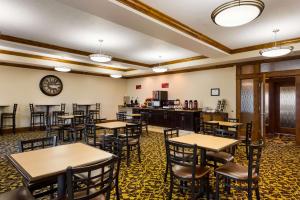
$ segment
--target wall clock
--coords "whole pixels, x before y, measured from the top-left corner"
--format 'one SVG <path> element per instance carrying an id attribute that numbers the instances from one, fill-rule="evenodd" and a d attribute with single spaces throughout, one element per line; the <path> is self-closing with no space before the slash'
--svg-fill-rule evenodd
<path id="1" fill-rule="evenodd" d="M 44 77 L 43 77 L 40 82 L 39 87 L 40 85 L 40 89 L 45 95 L 50 96 L 55 96 L 59 94 L 60 94 L 63 89 L 63 84 L 61 80 L 61 79 L 56 76 L 52 75 L 48 75 Z"/>

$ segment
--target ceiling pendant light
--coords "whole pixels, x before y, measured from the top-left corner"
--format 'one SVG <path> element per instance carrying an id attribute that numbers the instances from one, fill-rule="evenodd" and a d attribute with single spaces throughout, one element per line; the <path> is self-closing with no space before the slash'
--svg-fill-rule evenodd
<path id="1" fill-rule="evenodd" d="M 169 68 L 161 66 L 160 62 L 158 65 L 158 66 L 152 68 L 153 71 L 157 73 L 163 73 L 169 70 L 167 69 Z M 161 56 L 158 57 L 161 59 Z"/>
<path id="2" fill-rule="evenodd" d="M 103 40 L 99 40 L 100 44 L 100 49 L 99 53 L 89 55 L 89 57 L 92 61 L 97 62 L 99 62 L 103 63 L 108 62 L 112 60 L 112 56 L 106 55 L 102 53 L 102 46 Z"/>
<path id="3" fill-rule="evenodd" d="M 293 46 L 277 46 L 277 34 L 279 31 L 279 29 L 275 29 L 274 31 L 273 29 L 274 37 L 274 47 L 263 49 L 259 52 L 260 54 L 261 55 L 265 57 L 277 57 L 286 55 L 292 52 L 294 48 Z"/>
<path id="4" fill-rule="evenodd" d="M 54 68 L 56 71 L 63 72 L 70 72 L 71 70 L 71 68 L 62 66 L 58 66 Z"/>
<path id="5" fill-rule="evenodd" d="M 263 2 L 260 0 L 235 0 L 223 4 L 218 7 L 212 12 L 211 17 L 214 23 L 220 26 L 227 27 L 234 27 L 243 25 L 248 23 L 260 16 L 263 11 L 265 6 Z"/>
<path id="6" fill-rule="evenodd" d="M 121 78 L 123 76 L 120 74 L 111 74 L 110 77 L 115 78 Z"/>

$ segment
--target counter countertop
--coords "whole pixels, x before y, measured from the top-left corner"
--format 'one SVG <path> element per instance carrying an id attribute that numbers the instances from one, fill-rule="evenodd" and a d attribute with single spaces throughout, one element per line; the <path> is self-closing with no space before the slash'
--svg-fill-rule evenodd
<path id="1" fill-rule="evenodd" d="M 184 112 L 201 112 L 202 109 L 201 108 L 197 110 L 190 110 L 178 109 L 174 110 L 176 109 L 170 109 L 156 108 L 145 108 L 135 107 L 135 109 L 139 109 L 143 110 L 141 109 L 148 110 L 158 110 L 169 111 Z"/>

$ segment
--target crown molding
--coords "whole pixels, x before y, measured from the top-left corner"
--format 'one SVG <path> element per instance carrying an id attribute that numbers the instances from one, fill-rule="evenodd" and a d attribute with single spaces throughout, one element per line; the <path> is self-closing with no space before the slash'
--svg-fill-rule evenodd
<path id="1" fill-rule="evenodd" d="M 174 60 L 160 63 L 152 64 L 151 67 L 154 67 L 159 65 L 163 66 L 168 65 L 181 63 L 185 62 L 189 62 L 191 61 L 203 59 L 207 58 L 208 57 L 204 56 L 200 55 L 202 56 L 196 56 L 187 58 L 179 59 Z"/>
<path id="2" fill-rule="evenodd" d="M 37 41 L 30 40 L 28 39 L 11 36 L 2 34 L 0 34 L 0 39 L 3 40 L 11 42 L 23 44 L 37 47 L 42 48 L 55 50 L 65 52 L 79 55 L 84 56 L 88 56 L 93 53 L 74 49 L 60 46 L 46 43 Z M 150 67 L 150 65 L 144 63 L 133 61 L 120 58 L 113 57 L 112 60 L 114 61 L 128 64 L 141 66 L 146 67 Z"/>
<path id="3" fill-rule="evenodd" d="M 250 51 L 263 49 L 266 48 L 270 48 L 274 46 L 274 42 L 269 42 L 271 43 L 267 43 L 256 45 L 245 47 L 234 49 L 232 50 L 232 54 L 241 53 Z M 277 45 L 280 46 L 286 45 L 290 45 L 294 43 L 300 43 L 300 37 L 296 37 L 298 38 L 294 38 L 278 41 L 276 41 Z"/>
<path id="4" fill-rule="evenodd" d="M 51 68 L 46 68 L 33 65 L 23 64 L 12 63 L 6 62 L 0 62 L 0 66 L 5 66 L 21 68 L 26 69 L 42 70 L 47 71 L 53 71 L 58 72 L 53 69 Z M 110 75 L 101 73 L 84 72 L 80 71 L 72 70 L 71 71 L 67 73 L 69 73 L 85 75 L 99 76 L 104 77 L 110 77 Z"/>
<path id="5" fill-rule="evenodd" d="M 231 53 L 231 49 L 220 43 L 197 31 L 175 19 L 169 16 L 150 6 L 141 2 L 142 1 L 136 0 L 115 0 L 118 2 L 146 15 L 178 30 L 191 36 L 196 39 L 206 43 L 210 45 L 227 53 Z"/>
<path id="6" fill-rule="evenodd" d="M 91 67 L 104 69 L 126 72 L 134 70 L 132 69 L 121 69 L 109 66 L 105 66 L 89 63 L 76 61 L 63 59 L 50 57 L 46 56 L 43 56 L 32 54 L 20 52 L 6 50 L 0 49 L 0 54 L 4 54 L 16 56 L 25 57 L 29 58 L 45 60 L 58 62 L 77 65 L 88 67 Z"/>

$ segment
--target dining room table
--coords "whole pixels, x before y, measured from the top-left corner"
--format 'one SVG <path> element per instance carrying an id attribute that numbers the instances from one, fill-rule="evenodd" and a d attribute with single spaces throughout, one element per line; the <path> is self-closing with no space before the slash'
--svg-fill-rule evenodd
<path id="1" fill-rule="evenodd" d="M 194 134 L 189 134 L 173 138 L 170 139 L 170 141 L 174 141 L 192 145 L 196 144 L 199 149 L 200 149 L 201 153 L 201 166 L 206 166 L 206 152 L 207 150 L 217 152 L 219 152 L 230 147 L 235 145 L 239 143 L 239 140 L 214 136 L 210 135 L 199 134 L 193 133 Z"/>
<path id="2" fill-rule="evenodd" d="M 8 155 L 7 156 L 8 160 L 25 179 L 31 183 L 57 178 L 58 190 L 58 199 L 64 198 L 66 191 L 66 170 L 69 166 L 74 167 L 82 166 L 109 159 L 113 156 L 113 154 L 91 146 L 81 143 L 71 143 L 73 144 L 68 144 L 42 149 Z"/>
<path id="3" fill-rule="evenodd" d="M 120 121 L 113 121 L 115 122 L 110 122 L 100 123 L 96 124 L 96 127 L 105 128 L 103 129 L 113 130 L 113 134 L 115 138 L 116 137 L 118 136 L 118 129 L 123 128 L 124 128 L 128 125 L 133 125 L 135 124 L 131 123 Z"/>

